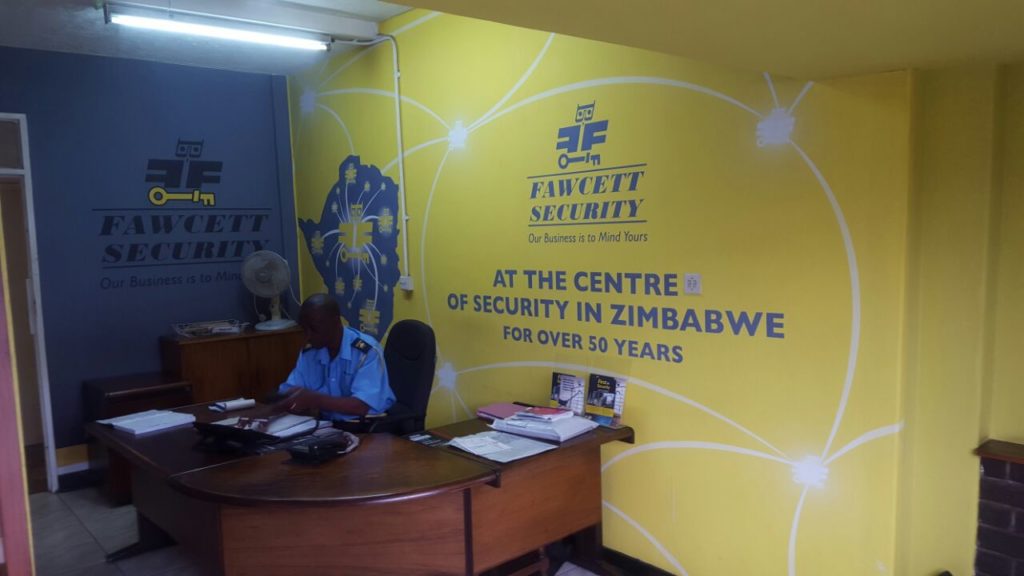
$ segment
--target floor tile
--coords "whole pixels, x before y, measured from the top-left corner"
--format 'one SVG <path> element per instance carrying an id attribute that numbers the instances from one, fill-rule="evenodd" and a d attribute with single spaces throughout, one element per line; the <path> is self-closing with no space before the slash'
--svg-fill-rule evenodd
<path id="1" fill-rule="evenodd" d="M 37 576 L 126 576 L 116 565 L 104 563 L 106 562 L 85 567 L 74 568 L 66 572 L 62 572 L 50 574 L 40 572 Z"/>
<path id="2" fill-rule="evenodd" d="M 106 564 L 104 550 L 76 514 L 59 495 L 46 492 L 29 496 L 32 521 L 33 545 L 37 576 L 121 576 L 121 571 L 115 566 Z"/>
<path id="3" fill-rule="evenodd" d="M 193 562 L 179 546 L 171 546 L 120 561 L 116 564 L 126 576 L 169 576 L 179 574 L 193 574 L 196 569 Z"/>
<path id="4" fill-rule="evenodd" d="M 91 543 L 98 546 L 89 532 L 70 509 L 58 500 L 56 504 L 51 501 L 47 501 L 45 506 L 36 506 L 34 500 L 31 508 L 33 541 L 37 557 L 43 552 L 52 552 L 60 550 L 60 545 L 74 545 L 86 543 Z"/>
<path id="5" fill-rule="evenodd" d="M 112 507 L 97 488 L 90 488 L 61 494 L 63 500 L 108 554 L 131 544 L 137 540 L 137 525 L 135 509 L 132 505 Z"/>
<path id="6" fill-rule="evenodd" d="M 29 505 L 33 519 L 38 515 L 44 515 L 56 510 L 59 511 L 68 510 L 68 508 L 58 495 L 48 492 L 40 492 L 29 496 Z"/>
<path id="7" fill-rule="evenodd" d="M 92 574 L 93 570 L 104 570 L 100 565 L 107 566 L 105 562 L 105 554 L 98 544 L 86 533 L 88 540 L 71 542 L 64 540 L 52 540 L 36 544 L 35 560 L 37 576 L 67 576 L 81 574 Z M 106 574 L 117 574 L 120 572 L 111 572 L 107 569 Z M 105 572 L 96 572 L 102 574 Z"/>

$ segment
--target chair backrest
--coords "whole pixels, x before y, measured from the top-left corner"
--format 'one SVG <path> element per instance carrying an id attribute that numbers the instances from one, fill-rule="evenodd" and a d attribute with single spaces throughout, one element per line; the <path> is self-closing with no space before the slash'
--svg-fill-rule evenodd
<path id="1" fill-rule="evenodd" d="M 433 329 L 428 325 L 417 320 L 407 319 L 398 322 L 391 327 L 385 344 L 384 355 L 390 384 L 398 402 L 413 413 L 413 427 L 410 431 L 423 430 L 426 412 L 434 377 L 436 361 L 436 342 Z"/>

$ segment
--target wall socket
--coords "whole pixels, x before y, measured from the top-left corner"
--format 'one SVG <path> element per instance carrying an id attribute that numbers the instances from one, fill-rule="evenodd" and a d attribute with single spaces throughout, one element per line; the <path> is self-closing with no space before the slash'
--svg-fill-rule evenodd
<path id="1" fill-rule="evenodd" d="M 701 274 L 697 273 L 688 273 L 684 275 L 684 293 L 691 295 L 700 295 L 702 292 L 702 281 Z"/>
<path id="2" fill-rule="evenodd" d="M 413 277 L 409 276 L 400 276 L 398 284 L 401 289 L 407 291 L 412 291 L 414 287 Z"/>

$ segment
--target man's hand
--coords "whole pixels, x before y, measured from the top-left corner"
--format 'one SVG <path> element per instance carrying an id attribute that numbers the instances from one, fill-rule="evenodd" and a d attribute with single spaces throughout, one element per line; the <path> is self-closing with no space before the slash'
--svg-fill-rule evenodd
<path id="1" fill-rule="evenodd" d="M 352 397 L 336 397 L 311 391 L 297 386 L 291 390 L 285 398 L 274 405 L 274 412 L 281 412 L 306 413 L 315 409 L 356 416 L 364 416 L 369 410 L 369 406 L 359 399 Z"/>
<path id="2" fill-rule="evenodd" d="M 294 413 L 304 413 L 319 407 L 322 395 L 304 388 L 296 387 L 283 399 L 274 405 L 275 412 L 282 412 L 286 411 Z"/>

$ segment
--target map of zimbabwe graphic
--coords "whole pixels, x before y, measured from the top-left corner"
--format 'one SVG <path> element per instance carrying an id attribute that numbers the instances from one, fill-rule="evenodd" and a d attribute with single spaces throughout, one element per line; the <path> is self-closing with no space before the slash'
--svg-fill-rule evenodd
<path id="1" fill-rule="evenodd" d="M 348 324 L 379 339 L 383 337 L 393 319 L 393 291 L 399 279 L 397 244 L 398 187 L 391 178 L 383 176 L 376 166 L 360 164 L 360 156 L 350 155 L 339 166 L 339 177 L 326 196 L 319 221 L 298 220 L 312 259 L 329 292 L 337 301 Z"/>

